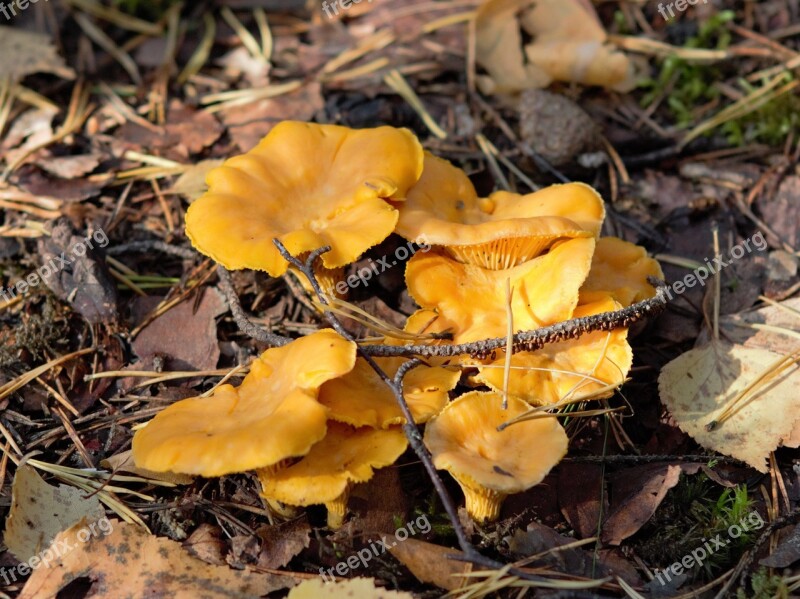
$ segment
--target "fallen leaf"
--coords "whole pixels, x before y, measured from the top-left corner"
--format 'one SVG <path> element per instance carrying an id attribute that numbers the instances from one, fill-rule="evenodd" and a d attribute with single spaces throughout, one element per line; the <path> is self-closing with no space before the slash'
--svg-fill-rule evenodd
<path id="1" fill-rule="evenodd" d="M 627 470 L 617 477 L 616 485 L 612 480 L 612 497 L 610 513 L 603 525 L 601 533 L 601 541 L 607 545 L 618 545 L 625 539 L 633 535 L 651 518 L 669 490 L 677 485 L 683 465 L 665 464 Z"/>
<path id="2" fill-rule="evenodd" d="M 296 556 L 309 547 L 311 539 L 311 529 L 305 517 L 300 519 L 272 526 L 265 525 L 258 528 L 255 534 L 262 540 L 261 549 L 258 559 L 258 566 L 262 568 L 274 569 L 284 567 Z"/>
<path id="3" fill-rule="evenodd" d="M 6 58 L 0 62 L 0 80 L 7 77 L 14 81 L 19 80 L 30 74 L 39 73 L 51 73 L 66 79 L 75 79 L 75 72 L 70 68 L 65 66 L 63 60 L 58 54 L 48 35 L 0 25 L 0 55 Z"/>
<path id="4" fill-rule="evenodd" d="M 413 595 L 409 593 L 383 589 L 375 585 L 375 579 L 367 578 L 357 578 L 330 583 L 324 582 L 320 577 L 305 581 L 293 588 L 287 596 L 287 599 L 357 599 L 361 598 L 378 599 L 413 599 Z"/>
<path id="5" fill-rule="evenodd" d="M 778 305 L 767 305 L 758 309 L 720 317 L 719 324 L 720 331 L 727 341 L 747 348 L 767 350 L 781 354 L 789 354 L 800 349 L 800 337 L 791 334 L 798 329 L 800 324 L 800 298 L 794 298 L 783 301 Z M 699 344 L 707 343 L 710 337 L 705 330 L 698 340 Z M 782 334 L 775 329 L 783 329 L 790 332 Z M 766 324 L 768 328 L 757 328 Z"/>
<path id="6" fill-rule="evenodd" d="M 165 127 L 168 137 L 174 138 L 177 145 L 183 148 L 182 154 L 189 155 L 198 154 L 218 140 L 223 132 L 222 126 L 213 115 L 204 110 L 195 110 L 174 99 L 170 104 Z"/>
<path id="7" fill-rule="evenodd" d="M 117 297 L 116 286 L 110 276 L 98 250 L 103 242 L 108 243 L 108 238 L 99 228 L 92 236 L 82 237 L 74 235 L 68 219 L 62 218 L 56 222 L 49 237 L 39 238 L 38 249 L 43 265 L 38 270 L 38 274 L 54 294 L 60 299 L 67 302 L 89 322 L 93 324 L 114 321 L 117 317 Z"/>
<path id="8" fill-rule="evenodd" d="M 70 547 L 68 552 L 59 551 L 58 557 L 46 567 L 35 569 L 17 599 L 37 599 L 43 597 L 54 597 L 65 587 L 78 578 L 89 578 L 93 584 L 87 595 L 97 599 L 116 599 L 123 588 L 127 597 L 173 597 L 177 599 L 202 597 L 211 599 L 250 596 L 259 596 L 292 586 L 296 583 L 296 578 L 290 574 L 285 575 L 256 573 L 249 570 L 238 571 L 222 566 L 210 565 L 191 555 L 178 543 L 151 535 L 137 526 L 110 519 L 110 532 L 85 539 L 80 535 L 87 523 L 83 520 L 61 533 L 54 540 L 53 547 Z"/>
<path id="9" fill-rule="evenodd" d="M 159 154 L 166 158 L 182 163 L 187 161 L 191 155 L 198 154 L 211 145 L 221 136 L 223 129 L 218 120 L 211 114 L 204 110 L 197 110 L 183 104 L 177 100 L 172 100 L 166 116 L 166 124 L 160 128 L 147 128 L 135 122 L 127 121 L 116 131 L 115 138 L 124 142 L 129 149 Z"/>
<path id="10" fill-rule="evenodd" d="M 309 82 L 298 89 L 286 94 L 252 103 L 221 110 L 220 115 L 231 139 L 242 152 L 249 151 L 281 120 L 295 120 L 310 121 L 324 105 L 321 90 L 321 83 Z"/>
<path id="11" fill-rule="evenodd" d="M 0 147 L 3 151 L 5 161 L 10 164 L 52 138 L 54 134 L 52 126 L 53 117 L 58 114 L 58 110 L 48 107 L 28 110 L 15 120 L 0 143 Z"/>
<path id="12" fill-rule="evenodd" d="M 62 202 L 66 204 L 78 203 L 90 198 L 96 197 L 103 189 L 107 181 L 102 178 L 77 176 L 70 179 L 55 178 L 38 169 L 23 167 L 16 172 L 19 187 L 34 196 L 56 197 Z M 68 216 L 81 214 L 90 220 L 97 212 L 95 208 L 88 203 L 68 208 L 63 212 Z M 40 165 L 48 159 L 45 157 L 39 157 L 37 152 L 35 162 Z M 79 226 L 83 222 L 83 218 L 79 218 L 75 226 Z"/>
<path id="13" fill-rule="evenodd" d="M 525 564 L 530 568 L 538 569 L 542 567 L 575 576 L 582 576 L 588 579 L 598 579 L 614 574 L 619 575 L 631 584 L 636 585 L 641 584 L 641 579 L 633 566 L 613 550 L 604 550 L 599 556 L 585 549 L 574 547 L 570 548 L 565 546 L 574 543 L 575 539 L 561 535 L 551 528 L 536 522 L 531 522 L 525 530 L 519 530 L 505 540 L 510 551 L 522 558 L 528 558 L 534 555 L 540 555 L 535 561 Z M 594 548 L 593 543 L 588 547 Z"/>
<path id="14" fill-rule="evenodd" d="M 219 527 L 208 523 L 201 523 L 182 544 L 191 554 L 209 564 L 222 566 L 226 564 L 225 556 L 228 551 L 228 544 L 223 538 L 223 533 Z"/>
<path id="15" fill-rule="evenodd" d="M 784 440 L 790 438 L 800 417 L 796 398 L 797 389 L 800 384 L 800 367 L 796 363 L 785 369 L 766 385 L 761 385 L 739 401 L 729 417 L 709 431 L 706 425 L 717 420 L 737 394 L 780 359 L 782 355 L 763 349 L 753 349 L 720 341 L 688 351 L 666 365 L 659 376 L 659 388 L 661 399 L 668 408 L 680 428 L 704 447 L 738 459 L 765 474 L 768 470 L 766 460 L 770 452 L 778 448 Z"/>
<path id="16" fill-rule="evenodd" d="M 83 155 L 67 156 L 50 156 L 39 158 L 35 162 L 39 167 L 51 174 L 64 179 L 71 179 L 85 175 L 93 171 L 100 163 L 105 155 L 98 153 L 92 153 Z"/>
<path id="17" fill-rule="evenodd" d="M 760 560 L 758 564 L 771 568 L 786 568 L 800 560 L 800 525 L 794 527 L 790 534 L 780 542 L 774 551 L 767 557 Z"/>
<path id="18" fill-rule="evenodd" d="M 25 561 L 47 548 L 58 534 L 85 518 L 92 522 L 105 518 L 104 511 L 96 496 L 86 497 L 85 492 L 67 485 L 52 486 L 45 482 L 33 467 L 24 465 L 17 469 L 12 486 L 12 503 L 6 522 L 4 542 L 11 552 L 21 561 Z"/>
<path id="19" fill-rule="evenodd" d="M 436 545 L 415 539 L 410 538 L 389 548 L 389 552 L 399 561 L 405 565 L 418 580 L 425 583 L 433 584 L 440 588 L 452 591 L 460 588 L 467 583 L 467 578 L 458 575 L 471 573 L 472 565 L 466 562 L 449 559 L 447 555 L 461 555 L 460 551 L 450 548 Z"/>
<path id="20" fill-rule="evenodd" d="M 217 337 L 216 317 L 228 310 L 225 300 L 217 290 L 209 287 L 205 289 L 199 304 L 192 300 L 182 302 L 164 313 L 144 327 L 134 340 L 132 346 L 137 355 L 143 359 L 148 356 L 155 355 L 166 356 L 168 370 L 207 370 L 216 368 L 220 353 Z"/>
<path id="21" fill-rule="evenodd" d="M 785 242 L 796 249 L 800 246 L 800 204 L 797 200 L 800 195 L 800 176 L 789 176 L 784 178 L 774 194 L 759 194 L 757 205 L 764 220 L 769 223 L 773 231 Z M 775 243 L 770 243 L 775 247 Z"/>

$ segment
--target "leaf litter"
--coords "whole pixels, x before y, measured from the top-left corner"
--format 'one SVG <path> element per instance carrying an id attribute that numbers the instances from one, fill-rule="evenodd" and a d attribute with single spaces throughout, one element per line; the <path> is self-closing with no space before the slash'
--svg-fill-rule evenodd
<path id="1" fill-rule="evenodd" d="M 313 120 L 364 127 L 382 124 L 410 127 L 430 149 L 467 168 L 477 187 L 527 190 L 568 177 L 599 185 L 613 214 L 608 227 L 660 255 L 703 262 L 711 220 L 723 221 L 724 245 L 763 230 L 770 244 L 763 261 L 749 255 L 722 277 L 718 340 L 706 329 L 709 291 L 694 289 L 672 302 L 668 313 L 633 339 L 637 364 L 631 380 L 609 404 L 633 412 L 589 418 L 565 415 L 572 453 L 542 485 L 509 501 L 499 524 L 467 530 L 486 553 L 510 561 L 548 554 L 522 570 L 557 586 L 575 583 L 600 596 L 646 595 L 653 575 L 683 555 L 631 556 L 652 520 L 686 494 L 702 471 L 721 484 L 746 481 L 752 507 L 784 526 L 798 509 L 792 449 L 800 442 L 797 402 L 797 298 L 796 140 L 791 120 L 770 125 L 782 133 L 781 145 L 764 146 L 754 127 L 724 108 L 756 109 L 758 82 L 791 71 L 798 42 L 788 1 L 776 0 L 738 11 L 730 26 L 707 33 L 716 14 L 699 5 L 665 23 L 653 5 L 537 1 L 363 2 L 329 20 L 320 6 L 303 9 L 302 3 L 236 3 L 222 10 L 160 12 L 153 6 L 104 5 L 86 0 L 57 9 L 40 2 L 0 29 L 0 51 L 19 58 L 0 66 L 0 272 L 3 291 L 100 229 L 122 253 L 90 252 L 22 296 L 0 299 L 2 492 L 9 516 L 6 565 L 45 550 L 50 538 L 77 546 L 50 568 L 37 568 L 26 582 L 3 589 L 13 597 L 52 596 L 77 577 L 91 585 L 92 596 L 113 596 L 120 587 L 162 596 L 259 596 L 298 585 L 289 596 L 400 596 L 460 588 L 463 594 L 509 596 L 528 581 L 451 559 L 456 541 L 420 465 L 409 457 L 353 494 L 354 517 L 341 532 L 329 534 L 315 509 L 286 522 L 263 503 L 248 474 L 206 480 L 144 472 L 130 462 L 131 432 L 172 401 L 205 392 L 238 373 L 264 348 L 236 330 L 217 291 L 212 267 L 197 268 L 195 254 L 165 254 L 153 242 L 186 252 L 182 226 L 186 204 L 203 193 L 208 169 L 252 147 L 282 119 Z M 261 275 L 235 273 L 234 288 L 258 323 L 282 334 L 305 335 L 320 324 L 301 291 Z M 350 581 L 321 582 L 317 569 L 335 567 L 368 531 L 396 528 L 422 511 L 432 519 L 433 532 L 400 544 Z M 413 310 L 397 267 L 352 300 L 397 325 Z M 35 450 L 44 461 L 81 469 L 82 475 L 56 487 L 17 461 Z M 140 525 L 113 520 L 113 532 L 79 544 L 79 533 L 101 517 L 99 498 Z M 672 118 L 689 76 L 709 93 L 690 107 L 692 131 Z M 758 555 L 763 566 L 790 567 L 796 560 L 791 537 Z M 684 143 L 718 114 L 729 120 L 711 136 Z M 661 88 L 656 80 L 668 54 L 679 66 Z M 692 41 L 695 34 L 729 39 L 724 50 Z M 498 93 L 532 88 L 528 107 Z M 34 508 L 41 497 L 60 506 L 51 519 Z M 688 577 L 669 592 L 689 594 L 702 583 Z M 682 509 L 699 513 L 717 498 L 688 501 Z M 95 72 L 97 88 L 73 79 L 87 67 Z M 648 105 L 641 89 L 627 93 L 633 81 L 655 89 Z M 693 267 L 670 266 L 670 280 L 681 278 Z M 737 564 L 714 565 L 718 577 Z M 135 86 L 142 75 L 153 89 Z M 380 259 L 388 245 L 368 255 Z"/>

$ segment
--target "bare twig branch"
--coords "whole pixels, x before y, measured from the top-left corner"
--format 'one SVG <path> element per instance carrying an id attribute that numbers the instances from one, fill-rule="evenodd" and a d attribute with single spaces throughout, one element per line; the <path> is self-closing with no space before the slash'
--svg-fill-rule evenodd
<path id="1" fill-rule="evenodd" d="M 144 251 L 155 250 L 182 258 L 187 259 L 194 259 L 199 255 L 196 251 L 190 248 L 186 248 L 169 244 L 163 241 L 157 240 L 147 240 L 143 241 L 135 241 L 109 248 L 105 250 L 108 255 L 116 255 L 131 251 L 146 252 Z"/>
<path id="2" fill-rule="evenodd" d="M 579 337 L 585 334 L 596 331 L 607 331 L 627 326 L 648 316 L 658 314 L 666 305 L 666 286 L 660 281 L 656 281 L 656 296 L 617 311 L 609 312 L 573 319 L 538 329 L 516 333 L 512 339 L 514 352 L 536 350 L 545 345 Z M 505 347 L 508 341 L 506 337 L 502 337 L 461 344 L 417 345 L 394 346 L 380 345 L 370 345 L 364 347 L 365 352 L 373 356 L 415 356 L 429 357 L 434 356 L 447 357 L 468 354 L 478 358 L 488 357 L 492 352 Z"/>
<path id="3" fill-rule="evenodd" d="M 245 314 L 238 297 L 233 287 L 231 279 L 230 272 L 222 266 L 218 266 L 219 287 L 223 293 L 230 308 L 234 320 L 241 331 L 252 338 L 260 342 L 265 343 L 271 346 L 282 346 L 287 344 L 293 339 L 275 334 L 265 330 L 249 320 Z"/>

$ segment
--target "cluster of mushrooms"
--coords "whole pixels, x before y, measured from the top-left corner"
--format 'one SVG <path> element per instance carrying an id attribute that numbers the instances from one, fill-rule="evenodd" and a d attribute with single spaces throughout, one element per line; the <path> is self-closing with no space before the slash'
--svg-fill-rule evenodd
<path id="1" fill-rule="evenodd" d="M 385 345 L 406 345 L 409 339 L 428 339 L 430 344 L 462 344 L 535 329 L 573 318 L 616 310 L 656 295 L 647 277 L 663 278 L 660 267 L 642 248 L 614 237 L 598 237 L 606 211 L 598 192 L 581 183 L 559 184 L 525 195 L 501 191 L 480 199 L 465 172 L 423 150 L 411 131 L 389 127 L 355 130 L 339 126 L 286 121 L 277 125 L 251 152 L 230 159 L 207 175 L 208 192 L 189 207 L 185 228 L 195 248 L 228 269 L 257 269 L 279 278 L 291 267 L 272 240 L 278 239 L 292 256 L 301 257 L 327 245 L 316 274 L 327 291 L 362 254 L 394 233 L 433 249 L 415 254 L 406 265 L 406 287 L 421 308 L 407 319 L 404 338 L 384 338 Z M 133 437 L 133 458 L 141 469 L 212 477 L 255 470 L 266 501 L 277 510 L 324 503 L 330 527 L 342 526 L 352 485 L 370 480 L 375 469 L 392 465 L 406 450 L 405 419 L 392 391 L 357 352 L 357 345 L 331 329 L 324 329 L 268 350 L 254 360 L 240 386 L 219 385 L 210 396 L 180 400 L 162 411 Z M 415 424 L 425 425 L 424 440 L 437 468 L 449 471 L 464 490 L 467 511 L 478 523 L 498 518 L 503 498 L 538 484 L 567 451 L 568 437 L 556 417 L 526 418 L 534 406 L 559 407 L 575 402 L 608 397 L 625 379 L 633 361 L 626 328 L 594 332 L 529 351 L 430 358 L 406 373 L 401 389 Z M 393 376 L 405 358 L 375 358 L 385 372 Z M 458 385 L 475 388 L 452 399 Z"/>

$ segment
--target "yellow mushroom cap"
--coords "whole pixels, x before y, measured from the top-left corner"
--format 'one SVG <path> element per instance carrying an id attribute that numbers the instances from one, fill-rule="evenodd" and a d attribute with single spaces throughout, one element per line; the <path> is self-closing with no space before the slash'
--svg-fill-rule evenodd
<path id="1" fill-rule="evenodd" d="M 531 352 L 525 351 L 512 354 L 508 386 L 504 387 L 504 370 L 506 355 L 500 352 L 498 358 L 482 363 L 476 360 L 464 359 L 464 363 L 479 367 L 479 373 L 473 378 L 496 391 L 501 391 L 506 388 L 508 393 L 535 405 L 546 405 L 583 398 L 599 399 L 614 394 L 614 389 L 623 383 L 632 365 L 632 350 L 627 341 L 628 328 L 618 328 L 611 331 L 600 331 L 584 334 L 578 338 L 550 344 Z M 577 307 L 572 317 L 577 318 L 620 309 L 621 305 L 608 296 L 602 300 Z"/>
<path id="2" fill-rule="evenodd" d="M 365 482 L 372 478 L 373 470 L 391 465 L 400 457 L 407 447 L 407 439 L 399 426 L 383 430 L 366 427 L 356 428 L 335 422 L 329 422 L 328 431 L 324 438 L 312 447 L 305 457 L 293 465 L 273 471 L 265 470 L 256 471 L 262 484 L 262 495 L 269 499 L 296 506 L 326 504 L 330 512 L 337 514 L 331 523 L 333 527 L 340 524 L 344 514 L 348 491 L 351 483 Z"/>
<path id="3" fill-rule="evenodd" d="M 424 254 L 418 253 L 408 262 L 406 273 L 406 280 L 410 294 L 422 308 L 435 309 L 439 316 L 435 330 L 452 329 L 454 343 L 463 343 L 504 336 L 507 330 L 507 312 L 506 279 L 510 279 L 513 290 L 511 305 L 515 332 L 535 329 L 569 319 L 578 301 L 578 291 L 589 272 L 595 240 L 590 237 L 572 239 L 558 243 L 546 254 L 507 270 L 488 270 L 480 267 L 462 263 L 432 251 Z"/>
<path id="4" fill-rule="evenodd" d="M 582 183 L 555 185 L 524 196 L 507 192 L 497 192 L 484 199 L 480 199 L 466 174 L 445 160 L 426 153 L 423 173 L 419 181 L 410 189 L 404 202 L 396 204 L 400 213 L 396 231 L 409 240 L 444 247 L 447 253 L 460 261 L 492 269 L 509 268 L 538 256 L 560 239 L 597 236 L 605 215 L 603 201 L 594 189 Z"/>
<path id="5" fill-rule="evenodd" d="M 539 483 L 567 452 L 568 438 L 562 427 L 555 418 L 542 418 L 523 421 L 498 431 L 498 426 L 529 411 L 529 405 L 520 399 L 509 397 L 507 410 L 502 409 L 502 395 L 498 393 L 474 391 L 461 396 L 446 407 L 425 426 L 424 442 L 432 454 L 435 467 L 449 471 L 464 490 L 468 512 L 476 521 L 493 520 L 498 517 L 501 503 L 505 496 L 523 491 Z"/>
<path id="6" fill-rule="evenodd" d="M 284 121 L 276 126 L 255 148 L 245 154 L 231 158 L 207 175 L 209 191 L 191 205 L 186 216 L 186 231 L 195 248 L 229 269 L 253 268 L 277 276 L 284 274 L 288 265 L 274 245 L 273 238 L 279 238 L 293 256 L 329 245 L 333 248 L 321 258 L 326 268 L 337 268 L 353 262 L 365 251 L 385 239 L 393 230 L 398 217 L 396 210 L 384 200 L 403 197 L 422 172 L 423 151 L 416 137 L 408 130 L 389 127 L 355 130 L 340 126 Z"/>
<path id="7" fill-rule="evenodd" d="M 386 428 L 392 425 L 404 424 L 405 420 L 393 392 L 365 360 L 358 358 L 354 368 L 350 373 L 327 382 L 320 389 L 318 400 L 329 409 L 329 418 L 356 427 L 367 426 L 375 428 Z M 416 424 L 421 424 L 426 422 L 443 408 L 449 399 L 448 392 L 456 386 L 460 377 L 459 369 L 422 365 L 410 369 L 403 379 L 404 396 Z M 400 366 L 407 359 L 401 358 L 376 358 L 376 362 L 390 377 L 394 376 Z"/>
<path id="8" fill-rule="evenodd" d="M 646 250 L 642 247 L 615 237 L 602 237 L 597 242 L 590 272 L 580 292 L 580 303 L 585 304 L 600 300 L 610 295 L 624 307 L 655 296 L 655 288 L 647 281 L 648 275 L 663 280 L 664 275 L 658 262 L 648 256 Z"/>
<path id="9" fill-rule="evenodd" d="M 168 407 L 135 434 L 133 441 L 133 457 L 137 466 L 158 472 L 169 471 L 211 477 L 273 465 L 287 458 L 304 455 L 325 436 L 327 411 L 316 399 L 319 386 L 329 380 L 348 373 L 355 364 L 356 345 L 331 330 L 321 330 L 281 347 L 269 349 L 252 363 L 249 373 L 238 388 L 226 384 L 218 387 L 210 397 L 196 397 L 180 401 Z"/>

